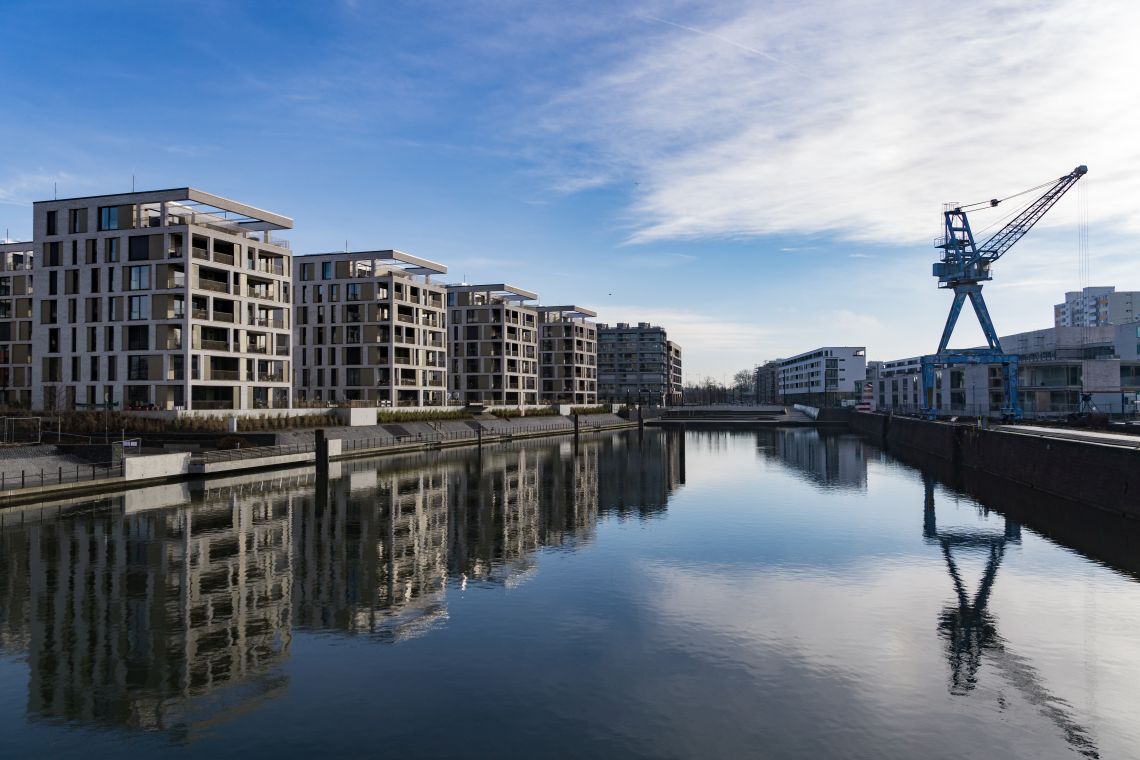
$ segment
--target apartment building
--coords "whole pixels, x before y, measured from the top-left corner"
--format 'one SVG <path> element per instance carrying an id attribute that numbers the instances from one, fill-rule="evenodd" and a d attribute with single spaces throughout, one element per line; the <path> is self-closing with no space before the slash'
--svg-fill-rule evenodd
<path id="1" fill-rule="evenodd" d="M 502 283 L 481 285 L 447 285 L 450 332 L 448 342 L 452 399 L 467 404 L 502 405 L 532 405 L 538 403 L 538 310 L 525 302 L 537 300 L 538 294 Z"/>
<path id="2" fill-rule="evenodd" d="M 34 204 L 34 255 L 32 405 L 39 409 L 103 408 L 176 410 L 285 408 L 291 403 L 291 256 L 287 241 L 272 239 L 271 232 L 292 227 L 292 219 L 190 188 L 41 201 Z"/>
<path id="3" fill-rule="evenodd" d="M 1065 293 L 1065 303 L 1054 305 L 1054 327 L 1080 327 L 1123 324 L 1140 319 L 1140 292 L 1132 291 L 1117 292 L 1114 286 L 1096 286 Z"/>
<path id="4" fill-rule="evenodd" d="M 620 322 L 613 326 L 598 324 L 598 391 L 600 400 L 618 403 L 636 402 L 663 405 L 680 403 L 682 376 L 681 346 L 668 340 L 665 328 L 642 322 L 635 325 Z"/>
<path id="5" fill-rule="evenodd" d="M 779 365 L 782 359 L 776 359 L 757 366 L 754 375 L 755 388 L 757 403 L 774 405 L 780 403 L 778 382 L 779 374 Z"/>
<path id="6" fill-rule="evenodd" d="M 307 255 L 296 259 L 294 285 L 295 390 L 299 403 L 349 402 L 372 406 L 412 407 L 445 405 L 447 398 L 446 369 L 446 286 L 431 282 L 432 276 L 447 273 L 444 265 L 395 250 Z"/>
<path id="7" fill-rule="evenodd" d="M 596 312 L 576 306 L 538 306 L 540 383 L 539 398 L 541 403 L 584 405 L 597 404 L 597 329 L 595 324 L 586 320 L 597 316 Z"/>
<path id="8" fill-rule="evenodd" d="M 1101 410 L 1117 413 L 1134 411 L 1140 386 L 1140 322 L 1086 327 L 1055 327 L 1000 337 L 1003 350 L 1019 356 L 1018 379 L 1020 404 L 1026 416 L 1056 416 L 1078 411 L 1083 393 Z M 936 372 L 932 405 L 937 412 L 944 415 L 999 416 L 1002 408 L 1002 379 L 1000 366 L 967 365 L 944 368 Z M 917 413 L 922 409 L 920 357 L 881 362 L 869 378 L 873 388 L 876 410 Z"/>
<path id="9" fill-rule="evenodd" d="M 32 325 L 33 319 L 32 266 L 34 247 L 32 243 L 0 243 L 0 406 L 27 408 L 31 405 L 32 373 Z"/>
<path id="10" fill-rule="evenodd" d="M 841 400 L 857 398 L 866 379 L 866 347 L 821 347 L 780 361 L 778 379 L 779 396 L 785 404 L 799 403 L 816 406 L 834 405 Z"/>

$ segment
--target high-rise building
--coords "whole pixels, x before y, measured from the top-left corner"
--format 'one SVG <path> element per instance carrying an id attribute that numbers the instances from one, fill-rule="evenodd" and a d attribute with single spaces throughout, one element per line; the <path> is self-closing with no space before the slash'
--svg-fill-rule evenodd
<path id="1" fill-rule="evenodd" d="M 1054 327 L 1085 327 L 1122 324 L 1134 321 L 1140 317 L 1140 291 L 1116 291 L 1114 286 L 1095 286 L 1065 293 L 1065 302 L 1054 306 Z"/>
<path id="2" fill-rule="evenodd" d="M 469 285 L 447 285 L 450 330 L 448 342 L 452 398 L 468 404 L 530 406 L 538 403 L 538 310 L 525 302 L 537 300 L 538 294 L 505 284 Z"/>
<path id="3" fill-rule="evenodd" d="M 539 306 L 539 355 L 540 377 L 539 402 L 581 405 L 597 404 L 597 329 L 595 324 L 586 320 L 597 316 L 596 312 L 576 306 Z"/>
<path id="4" fill-rule="evenodd" d="M 618 403 L 676 404 L 680 402 L 682 380 L 681 346 L 668 340 L 665 328 L 642 322 L 635 325 L 620 323 L 613 326 L 598 324 L 598 384 L 600 400 Z"/>
<path id="5" fill-rule="evenodd" d="M 446 273 L 446 266 L 399 251 L 381 251 L 308 255 L 296 259 L 294 285 L 296 392 L 299 402 L 347 402 L 378 406 L 437 406 L 446 404 L 446 286 L 431 281 L 432 276 Z"/>
<path id="6" fill-rule="evenodd" d="M 271 238 L 272 231 L 292 228 L 292 219 L 190 188 L 36 202 L 34 206 L 34 255 L 32 405 L 38 409 L 103 408 L 178 410 L 279 408 L 291 404 L 291 254 L 287 242 Z"/>
<path id="7" fill-rule="evenodd" d="M 32 320 L 33 316 L 32 265 L 34 244 L 30 243 L 0 243 L 0 405 L 26 408 L 31 404 L 32 372 Z"/>

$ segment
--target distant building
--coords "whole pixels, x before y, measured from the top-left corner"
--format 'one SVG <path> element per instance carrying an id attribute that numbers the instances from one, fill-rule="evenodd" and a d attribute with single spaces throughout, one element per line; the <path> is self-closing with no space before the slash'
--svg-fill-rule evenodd
<path id="1" fill-rule="evenodd" d="M 299 402 L 344 402 L 397 407 L 441 406 L 446 402 L 446 286 L 432 282 L 432 276 L 446 273 L 447 267 L 397 250 L 306 255 L 295 260 L 294 355 L 297 368 L 295 387 Z"/>
<path id="2" fill-rule="evenodd" d="M 842 400 L 859 398 L 866 376 L 866 347 L 821 347 L 780 361 L 777 380 L 779 397 L 782 403 L 800 403 L 815 406 L 835 406 Z"/>
<path id="3" fill-rule="evenodd" d="M 779 365 L 782 360 L 778 359 L 763 363 L 755 368 L 755 384 L 756 400 L 758 404 L 777 404 L 781 403 L 779 399 Z"/>
<path id="4" fill-rule="evenodd" d="M 598 380 L 600 400 L 616 403 L 630 402 L 669 405 L 680 403 L 682 380 L 682 351 L 679 345 L 668 340 L 666 329 L 643 322 L 636 325 L 621 323 L 612 326 L 605 324 L 598 324 Z"/>
<path id="5" fill-rule="evenodd" d="M 1019 356 L 1019 401 L 1026 416 L 1053 416 L 1071 413 L 1079 409 L 1082 393 L 1087 393 L 1100 410 L 1114 412 L 1133 411 L 1140 388 L 1140 321 L 1125 324 L 1088 327 L 1056 327 L 1001 337 L 1002 349 Z M 936 375 L 933 403 L 935 410 L 944 415 L 981 416 L 999 416 L 1002 405 L 1001 371 L 999 366 L 968 365 L 941 369 Z M 913 357 L 879 363 L 870 376 L 877 410 L 916 413 L 922 410 L 920 358 Z"/>
<path id="6" fill-rule="evenodd" d="M 596 312 L 576 306 L 541 306 L 537 308 L 539 320 L 539 398 L 542 403 L 584 405 L 597 404 L 597 329 L 595 323 L 586 320 L 597 316 Z"/>
<path id="7" fill-rule="evenodd" d="M 1096 286 L 1085 288 L 1081 291 L 1065 292 L 1065 302 L 1054 306 L 1054 327 L 1079 327 L 1122 324 L 1140 319 L 1140 292 L 1134 291 L 1116 292 L 1114 286 Z"/>
<path id="8" fill-rule="evenodd" d="M 0 405 L 26 408 L 30 406 L 32 393 L 32 322 L 33 318 L 32 263 L 34 245 L 30 243 L 0 243 Z"/>
<path id="9" fill-rule="evenodd" d="M 452 396 L 464 403 L 478 403 L 490 406 L 511 406 L 534 405 L 538 403 L 538 310 L 525 302 L 537 300 L 538 294 L 505 284 L 469 285 L 447 285 L 447 301 L 450 314 L 450 332 L 448 342 Z"/>

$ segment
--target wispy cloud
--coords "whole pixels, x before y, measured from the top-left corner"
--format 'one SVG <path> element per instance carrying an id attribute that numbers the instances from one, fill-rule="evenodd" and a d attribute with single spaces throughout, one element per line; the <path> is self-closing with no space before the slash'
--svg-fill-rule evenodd
<path id="1" fill-rule="evenodd" d="M 1023 189 L 1087 163 L 1098 191 L 1090 219 L 1140 231 L 1140 146 L 1133 134 L 1140 112 L 1131 79 L 1140 62 L 1133 31 L 1140 26 L 1140 4 L 1118 2 L 1010 0 L 1000 5 L 974 0 L 955 5 L 954 15 L 971 23 L 947 25 L 945 6 L 935 3 L 900 4 L 886 0 L 833 3 L 818 0 L 772 7 L 746 3 L 705 6 L 649 3 L 635 17 L 645 24 L 639 35 L 627 37 L 628 54 L 589 72 L 572 91 L 549 103 L 542 124 L 574 142 L 576 164 L 571 177 L 581 176 L 583 156 L 636 173 L 642 184 L 629 212 L 633 241 L 829 231 L 851 239 L 915 243 L 934 236 L 942 201 L 972 201 Z M 930 29 L 940 29 L 935 45 Z"/>

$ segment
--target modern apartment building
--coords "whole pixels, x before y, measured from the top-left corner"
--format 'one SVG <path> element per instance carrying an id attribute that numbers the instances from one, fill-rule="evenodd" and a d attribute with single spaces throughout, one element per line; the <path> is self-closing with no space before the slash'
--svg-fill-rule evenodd
<path id="1" fill-rule="evenodd" d="M 779 365 L 782 360 L 779 359 L 765 362 L 755 368 L 755 388 L 757 403 L 773 405 L 780 403 L 779 396 Z"/>
<path id="2" fill-rule="evenodd" d="M 33 311 L 32 274 L 34 245 L 30 243 L 0 243 L 0 406 L 28 408 L 31 404 L 32 374 L 32 333 Z"/>
<path id="3" fill-rule="evenodd" d="M 36 202 L 34 206 L 34 255 L 32 405 L 39 409 L 104 408 L 177 410 L 277 408 L 290 406 L 291 352 L 291 256 L 287 242 L 270 238 L 273 231 L 292 228 L 292 219 L 190 188 L 164 190 Z"/>
<path id="4" fill-rule="evenodd" d="M 680 403 L 682 376 L 681 346 L 669 341 L 665 328 L 642 322 L 634 326 L 627 323 L 618 323 L 612 327 L 606 324 L 598 324 L 598 390 L 600 400 L 617 403 L 630 402 L 664 405 Z"/>
<path id="5" fill-rule="evenodd" d="M 597 403 L 597 329 L 595 324 L 586 320 L 597 316 L 596 312 L 576 306 L 539 306 L 537 310 L 539 319 L 539 360 L 540 374 L 539 397 L 541 403 L 551 403 L 581 405 L 593 405 Z"/>
<path id="6" fill-rule="evenodd" d="M 821 347 L 780 361 L 778 379 L 779 395 L 784 403 L 799 403 L 816 406 L 834 405 L 841 400 L 857 398 L 866 379 L 866 347 Z"/>
<path id="7" fill-rule="evenodd" d="M 538 310 L 525 302 L 537 300 L 538 294 L 505 284 L 467 285 L 447 285 L 447 302 L 450 315 L 450 332 L 448 342 L 452 399 L 466 404 L 503 405 L 532 405 L 538 403 Z"/>
<path id="8" fill-rule="evenodd" d="M 1084 393 L 1102 410 L 1116 413 L 1134 411 L 1140 386 L 1140 321 L 1125 324 L 1088 327 L 1056 327 L 1001 337 L 1002 349 L 1019 357 L 1019 401 L 1026 416 L 1056 416 L 1078 411 Z M 1002 383 L 1000 366 L 977 365 L 945 368 L 936 373 L 933 406 L 941 415 L 999 416 L 1002 408 Z M 873 387 L 876 410 L 916 413 L 923 409 L 919 357 L 881 363 L 869 379 Z"/>
<path id="9" fill-rule="evenodd" d="M 431 282 L 432 276 L 446 273 L 446 266 L 396 250 L 308 255 L 296 258 L 294 284 L 295 391 L 299 402 L 348 402 L 374 406 L 412 407 L 445 405 L 447 398 L 446 369 L 446 286 Z"/>
<path id="10" fill-rule="evenodd" d="M 1140 319 L 1140 292 L 1132 291 L 1117 292 L 1113 286 L 1093 286 L 1079 291 L 1065 292 L 1065 303 L 1054 305 L 1054 327 L 1080 327 L 1127 323 Z"/>

